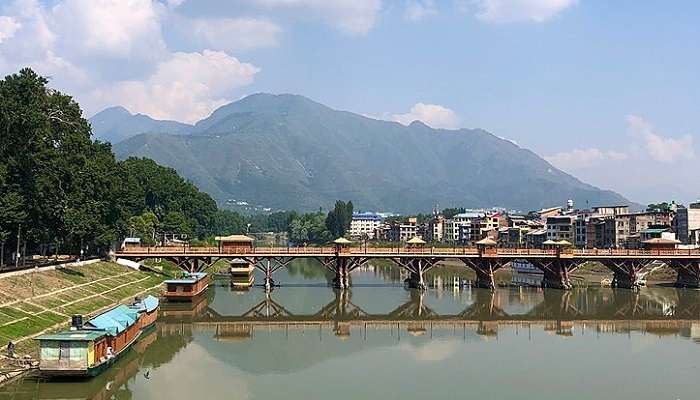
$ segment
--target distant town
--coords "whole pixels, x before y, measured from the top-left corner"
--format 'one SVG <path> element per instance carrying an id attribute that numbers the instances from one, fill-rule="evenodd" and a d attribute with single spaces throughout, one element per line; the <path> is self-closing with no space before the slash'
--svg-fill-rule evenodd
<path id="1" fill-rule="evenodd" d="M 431 216 L 398 217 L 376 212 L 353 212 L 349 233 L 352 239 L 360 241 L 373 240 L 395 242 L 405 242 L 415 237 L 434 243 L 458 245 L 472 245 L 486 237 L 497 242 L 499 247 L 528 248 L 539 248 L 555 243 L 584 248 L 624 248 L 633 249 L 644 248 L 645 244 L 653 243 L 680 248 L 697 248 L 700 243 L 700 202 L 692 203 L 687 206 L 674 203 L 650 204 L 644 212 L 631 212 L 628 205 L 607 205 L 578 210 L 571 199 L 564 205 L 533 211 L 526 214 L 511 212 L 501 209 L 458 209 L 434 210 Z"/>

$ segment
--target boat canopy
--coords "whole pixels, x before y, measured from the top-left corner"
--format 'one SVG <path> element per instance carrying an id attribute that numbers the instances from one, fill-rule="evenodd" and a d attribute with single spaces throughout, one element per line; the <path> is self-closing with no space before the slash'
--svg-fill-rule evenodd
<path id="1" fill-rule="evenodd" d="M 92 327 L 103 330 L 111 335 L 115 336 L 134 324 L 138 319 L 138 312 L 124 305 L 121 305 L 115 308 L 97 316 L 89 320 L 87 324 Z"/>
<path id="2" fill-rule="evenodd" d="M 159 302 L 158 298 L 150 295 L 142 300 L 130 306 L 130 308 L 140 312 L 147 311 L 145 312 L 150 312 L 158 308 Z"/>

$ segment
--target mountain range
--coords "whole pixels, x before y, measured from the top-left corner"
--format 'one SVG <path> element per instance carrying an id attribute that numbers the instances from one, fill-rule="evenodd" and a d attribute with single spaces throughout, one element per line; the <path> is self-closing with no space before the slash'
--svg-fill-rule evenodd
<path id="1" fill-rule="evenodd" d="M 392 211 L 404 213 L 430 210 L 437 204 L 441 206 L 486 207 L 497 206 L 519 210 L 529 210 L 565 204 L 571 198 L 579 205 L 630 204 L 622 195 L 586 184 L 556 168 L 533 152 L 481 129 L 444 130 L 431 128 L 418 121 L 407 126 L 332 109 L 299 95 L 255 94 L 221 107 L 193 126 L 170 121 L 159 121 L 143 115 L 134 115 L 121 108 L 109 108 L 90 119 L 95 137 L 113 142 L 114 152 L 121 158 L 132 156 L 146 157 L 172 167 L 222 204 L 232 201 L 274 209 L 316 210 L 330 207 L 336 199 L 352 199 L 356 209 Z"/>

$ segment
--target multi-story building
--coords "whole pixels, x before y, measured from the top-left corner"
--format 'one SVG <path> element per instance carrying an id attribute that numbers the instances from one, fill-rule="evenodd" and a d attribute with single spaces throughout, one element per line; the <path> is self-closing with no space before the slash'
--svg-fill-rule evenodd
<path id="1" fill-rule="evenodd" d="M 547 239 L 547 228 L 540 228 L 538 229 L 530 230 L 525 236 L 525 241 L 526 247 L 531 248 L 542 248 L 543 244 Z"/>
<path id="2" fill-rule="evenodd" d="M 689 204 L 687 207 L 681 205 L 677 206 L 675 216 L 673 220 L 673 229 L 677 236 L 678 240 L 685 244 L 697 244 L 697 241 L 694 241 L 691 232 L 700 230 L 700 201 L 698 202 Z"/>
<path id="3" fill-rule="evenodd" d="M 445 228 L 445 220 L 444 216 L 440 215 L 435 215 L 428 223 L 427 235 L 426 240 L 430 242 L 442 242 L 443 240 Z"/>
<path id="4" fill-rule="evenodd" d="M 561 215 L 559 216 L 551 216 L 546 219 L 546 225 L 547 239 L 556 241 L 565 240 L 572 243 L 575 239 L 575 216 L 569 215 Z"/>
<path id="5" fill-rule="evenodd" d="M 471 230 L 474 222 L 480 220 L 485 214 L 482 212 L 466 212 L 464 213 L 456 214 L 450 219 L 445 221 L 444 226 L 444 240 L 448 242 L 459 242 L 464 240 L 467 241 L 471 241 L 473 234 Z"/>
<path id="6" fill-rule="evenodd" d="M 409 217 L 406 222 L 397 222 L 391 225 L 388 234 L 388 240 L 398 242 L 405 242 L 416 236 L 418 232 L 417 219 L 416 217 Z"/>
<path id="7" fill-rule="evenodd" d="M 639 237 L 639 233 L 645 229 L 654 226 L 658 226 L 671 227 L 672 221 L 672 214 L 668 211 L 649 211 L 639 213 L 619 214 L 615 216 L 615 238 L 614 242 L 616 247 L 624 248 L 627 247 L 634 247 L 640 242 Z"/>
<path id="8" fill-rule="evenodd" d="M 350 228 L 350 234 L 352 238 L 359 239 L 377 239 L 376 232 L 381 225 L 384 219 L 379 214 L 370 212 L 360 212 L 356 213 L 353 213 Z"/>
<path id="9" fill-rule="evenodd" d="M 615 246 L 615 219 L 613 215 L 596 215 L 589 217 L 586 223 L 586 240 L 585 247 L 592 248 L 610 248 Z"/>
<path id="10" fill-rule="evenodd" d="M 592 214 L 601 215 L 605 216 L 606 215 L 610 215 L 615 216 L 621 214 L 629 214 L 629 206 L 618 205 L 614 206 L 600 206 L 591 208 Z"/>

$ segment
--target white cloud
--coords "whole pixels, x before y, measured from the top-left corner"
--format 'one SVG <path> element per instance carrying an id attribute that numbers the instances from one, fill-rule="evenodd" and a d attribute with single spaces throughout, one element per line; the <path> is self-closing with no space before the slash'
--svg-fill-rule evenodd
<path id="1" fill-rule="evenodd" d="M 443 361 L 455 356 L 459 344 L 457 340 L 453 339 L 436 339 L 419 346 L 415 346 L 411 344 L 402 344 L 399 348 L 404 352 L 413 357 L 416 361 L 425 362 L 436 362 Z"/>
<path id="2" fill-rule="evenodd" d="M 688 135 L 678 138 L 665 137 L 656 132 L 650 123 L 637 116 L 631 115 L 626 118 L 629 135 L 624 151 L 607 150 L 596 148 L 577 149 L 560 153 L 545 157 L 550 163 L 582 180 L 602 187 L 611 188 L 624 194 L 634 201 L 648 202 L 673 199 L 683 201 L 694 200 L 697 196 L 697 188 L 700 182 L 695 173 L 698 167 L 693 146 L 693 137 Z"/>
<path id="3" fill-rule="evenodd" d="M 279 40 L 279 36 L 282 30 L 278 25 L 266 19 L 250 18 L 216 18 L 214 19 L 197 19 L 192 21 L 190 33 L 196 35 L 206 43 L 209 48 L 231 52 L 239 50 L 245 50 L 253 48 L 268 47 L 277 45 Z"/>
<path id="4" fill-rule="evenodd" d="M 443 106 L 434 104 L 417 103 L 411 108 L 410 112 L 403 114 L 395 114 L 391 116 L 391 120 L 407 125 L 416 120 L 420 121 L 434 128 L 454 129 L 458 128 L 460 122 L 456 113 L 452 110 Z"/>
<path id="5" fill-rule="evenodd" d="M 693 137 L 689 135 L 685 135 L 677 139 L 668 137 L 664 137 L 656 133 L 652 125 L 639 116 L 632 115 L 628 115 L 627 120 L 628 128 L 632 136 L 642 141 L 644 147 L 649 156 L 654 160 L 667 163 L 683 160 L 695 159 L 695 154 L 693 144 Z"/>
<path id="6" fill-rule="evenodd" d="M 171 119 L 186 122 L 194 122 L 210 114 L 214 109 L 231 101 L 233 91 L 252 82 L 259 69 L 251 64 L 241 62 L 236 58 L 220 52 L 206 50 L 201 53 L 174 53 L 170 59 L 159 64 L 154 74 L 144 81 L 121 81 L 102 89 L 96 90 L 93 94 L 95 101 L 104 105 L 120 104 L 129 109 L 144 113 L 158 119 Z"/>
<path id="7" fill-rule="evenodd" d="M 476 17 L 482 20 L 490 22 L 513 22 L 522 21 L 543 22 L 555 16 L 564 10 L 576 4 L 578 0 L 473 0 L 477 8 Z"/>
<path id="8" fill-rule="evenodd" d="M 381 0 L 250 0 L 259 5 L 270 8 L 273 7 L 282 7 L 299 10 L 307 14 L 315 15 L 326 20 L 329 25 L 336 27 L 343 32 L 351 34 L 366 34 L 373 28 L 381 8 Z"/>
<path id="9" fill-rule="evenodd" d="M 21 24 L 14 18 L 6 16 L 0 16 L 0 44 L 5 40 L 10 39 L 14 36 L 15 32 L 21 27 Z"/>
<path id="10" fill-rule="evenodd" d="M 149 0 L 63 0 L 50 10 L 51 27 L 58 39 L 57 47 L 61 53 L 84 57 L 98 57 L 129 58 L 133 61 L 134 57 L 149 58 L 160 55 L 166 48 L 161 35 L 161 21 L 164 10 L 160 3 Z"/>
<path id="11" fill-rule="evenodd" d="M 437 13 L 437 9 L 434 0 L 407 0 L 405 9 L 404 14 L 405 18 L 411 21 L 419 21 L 429 16 Z"/>
<path id="12" fill-rule="evenodd" d="M 615 151 L 607 151 L 596 148 L 589 148 L 585 149 L 575 149 L 571 151 L 561 152 L 551 156 L 546 156 L 545 159 L 559 168 L 568 171 L 600 165 L 607 162 L 614 162 L 627 160 L 629 158 L 627 154 Z"/>

